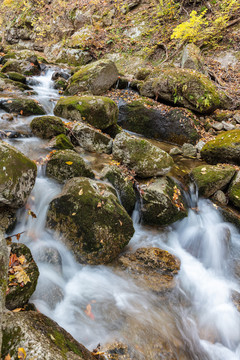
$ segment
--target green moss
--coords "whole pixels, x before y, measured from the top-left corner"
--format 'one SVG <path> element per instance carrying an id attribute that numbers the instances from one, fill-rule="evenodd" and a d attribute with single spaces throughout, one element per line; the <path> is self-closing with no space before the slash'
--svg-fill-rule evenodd
<path id="1" fill-rule="evenodd" d="M 12 98 L 10 103 L 8 100 L 1 102 L 1 106 L 4 110 L 8 112 L 20 114 L 24 116 L 35 115 L 43 115 L 46 113 L 45 112 L 41 105 L 40 105 L 35 101 L 31 99 L 21 98 Z M 23 86 L 25 85 L 20 83 L 18 83 Z"/>
<path id="2" fill-rule="evenodd" d="M 19 343 L 21 338 L 22 332 L 21 328 L 19 327 L 15 327 L 14 330 L 12 328 L 9 332 L 5 330 L 4 332 L 3 330 L 2 345 L 2 349 L 1 354 L 3 358 L 4 359 L 8 354 L 15 359 L 15 358 L 17 351 L 17 346 Z M 15 343 L 15 347 L 14 345 Z"/>
<path id="3" fill-rule="evenodd" d="M 55 343 L 57 347 L 61 350 L 62 354 L 66 360 L 68 360 L 67 355 L 68 352 L 71 351 L 77 355 L 81 356 L 85 355 L 83 353 L 77 345 L 65 338 L 64 334 L 63 334 L 56 330 L 55 330 L 51 333 L 53 334 L 49 334 L 50 339 Z M 53 339 L 54 337 L 54 341 Z"/>
<path id="4" fill-rule="evenodd" d="M 56 141 L 56 145 L 55 147 L 60 150 L 69 149 L 73 149 L 74 147 L 73 145 L 67 136 L 63 134 L 58 135 L 55 139 Z"/>
<path id="5" fill-rule="evenodd" d="M 16 81 L 22 83 L 26 83 L 26 77 L 23 75 L 19 73 L 15 72 L 9 72 L 5 74 L 9 77 L 10 80 Z"/>
<path id="6" fill-rule="evenodd" d="M 30 124 L 31 129 L 32 131 L 35 135 L 45 139 L 49 139 L 60 134 L 66 134 L 66 129 L 64 125 L 64 124 L 60 118 L 53 116 L 41 116 L 43 117 L 38 117 L 34 118 Z"/>

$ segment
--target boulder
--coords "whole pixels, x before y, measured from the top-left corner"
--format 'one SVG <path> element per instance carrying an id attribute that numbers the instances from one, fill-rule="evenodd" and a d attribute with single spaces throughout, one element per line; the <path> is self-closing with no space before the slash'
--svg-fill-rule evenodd
<path id="1" fill-rule="evenodd" d="M 17 95 L 19 93 L 27 91 L 29 92 L 32 90 L 29 86 L 18 81 L 14 81 L 10 79 L 6 76 L 2 76 L 4 75 L 0 73 L 0 92 L 3 92 L 12 96 L 14 92 Z"/>
<path id="2" fill-rule="evenodd" d="M 26 77 L 23 75 L 17 72 L 10 72 L 6 73 L 7 77 L 11 80 L 23 83 L 24 85 L 26 82 Z"/>
<path id="3" fill-rule="evenodd" d="M 135 172 L 137 176 L 144 178 L 166 174 L 169 171 L 173 164 L 172 158 L 164 151 L 157 147 L 153 145 L 148 141 L 144 139 L 132 136 L 124 132 L 122 132 L 116 136 L 113 145 L 113 158 L 119 161 Z"/>
<path id="4" fill-rule="evenodd" d="M 84 346 L 80 344 L 68 333 L 55 322 L 42 314 L 34 311 L 27 311 L 17 313 L 9 312 L 5 313 L 3 319 L 3 336 L 2 355 L 4 359 L 9 353 L 12 358 L 17 359 L 18 353 L 18 349 L 23 347 L 29 360 L 35 358 L 37 359 L 52 360 L 64 360 L 68 359 L 75 360 L 92 360 L 96 359 L 91 354 Z"/>
<path id="5" fill-rule="evenodd" d="M 184 143 L 182 147 L 182 150 L 183 156 L 188 157 L 196 157 L 197 153 L 197 148 L 193 145 L 188 143 Z"/>
<path id="6" fill-rule="evenodd" d="M 231 183 L 229 188 L 228 193 L 229 198 L 233 205 L 240 209 L 240 171 L 237 171 L 236 175 Z"/>
<path id="7" fill-rule="evenodd" d="M 63 151 L 58 151 L 52 154 L 47 164 L 46 170 L 46 174 L 51 177 L 60 182 L 64 182 L 69 179 L 75 177 L 85 177 L 94 178 L 94 174 L 90 168 L 87 165 L 81 156 L 72 150 L 61 150 Z"/>
<path id="8" fill-rule="evenodd" d="M 199 194 L 206 197 L 210 197 L 212 195 L 218 190 L 223 189 L 231 180 L 235 174 L 235 170 L 233 166 L 227 165 L 220 165 L 216 166 L 206 165 L 202 165 L 192 169 L 191 176 L 198 186 Z"/>
<path id="9" fill-rule="evenodd" d="M 6 298 L 6 305 L 7 309 L 12 310 L 16 308 L 21 308 L 28 302 L 36 287 L 39 275 L 39 271 L 37 266 L 28 247 L 26 245 L 18 243 L 11 243 L 11 250 L 9 262 L 8 281 L 8 286 Z"/>
<path id="10" fill-rule="evenodd" d="M 108 154 L 112 152 L 112 148 L 113 142 L 112 138 L 108 135 L 107 134 L 103 134 L 101 131 L 94 128 L 82 122 L 79 122 L 74 125 L 72 129 L 72 133 L 74 140 L 77 140 L 78 144 L 84 149 L 91 152 L 104 153 L 108 153 Z"/>
<path id="11" fill-rule="evenodd" d="M 219 134 L 215 139 L 210 141 L 205 144 L 201 151 L 201 157 L 206 161 L 211 164 L 215 164 L 219 162 L 222 163 L 230 163 L 240 165 L 240 130 L 236 129 Z"/>
<path id="12" fill-rule="evenodd" d="M 1 99 L 0 102 L 0 108 L 1 108 L 7 112 L 12 113 L 16 113 L 20 115 L 26 116 L 33 115 L 43 115 L 45 114 L 45 110 L 43 108 L 36 100 L 23 98 L 11 98 L 9 99 Z"/>
<path id="13" fill-rule="evenodd" d="M 134 181 L 133 177 L 127 168 L 123 166 L 120 167 L 115 165 L 107 165 L 102 171 L 101 175 L 101 179 L 109 181 L 114 187 L 117 191 L 120 199 L 123 206 L 130 215 L 133 211 L 136 203 L 136 196 L 133 185 Z"/>
<path id="14" fill-rule="evenodd" d="M 31 129 L 34 135 L 44 139 L 49 139 L 60 134 L 66 134 L 66 130 L 65 126 L 63 122 L 60 118 L 53 116 L 40 116 L 42 117 L 37 117 L 32 120 L 30 124 Z"/>
<path id="15" fill-rule="evenodd" d="M 32 62 L 24 60 L 18 61 L 20 60 L 8 60 L 3 66 L 1 70 L 1 72 L 5 73 L 12 72 L 16 72 L 22 74 L 26 76 L 36 75 L 40 75 L 41 71 L 39 64 L 35 64 Z"/>
<path id="16" fill-rule="evenodd" d="M 7 206 L 1 206 L 0 209 L 0 231 L 7 232 L 10 227 L 11 229 L 16 222 L 16 209 L 13 209 Z"/>
<path id="17" fill-rule="evenodd" d="M 4 206 L 6 205 L 12 208 L 17 208 L 22 207 L 25 203 L 34 185 L 37 172 L 37 168 L 35 163 L 29 159 L 20 152 L 13 147 L 6 143 L 0 140 L 0 166 L 1 170 L 0 177 L 0 206 Z"/>
<path id="18" fill-rule="evenodd" d="M 168 225 L 187 216 L 187 207 L 181 191 L 175 182 L 171 178 L 167 177 L 162 177 L 150 181 L 149 184 L 140 184 L 141 207 L 140 209 L 141 219 L 142 223 L 150 225 Z"/>
<path id="19" fill-rule="evenodd" d="M 2 231 L 0 229 L 0 350 L 2 346 L 2 326 L 3 312 L 5 308 L 5 298 L 7 287 L 7 281 L 8 261 L 9 261 L 8 256 L 8 252 L 5 239 Z"/>
<path id="20" fill-rule="evenodd" d="M 133 102 L 120 106 L 119 111 L 119 119 L 118 124 L 125 129 L 141 134 L 147 137 L 174 143 L 181 145 L 186 142 L 189 142 L 195 144 L 199 137 L 196 125 L 197 125 L 198 121 L 194 115 L 189 110 L 173 108 L 164 109 L 154 108 L 150 102 L 150 104 L 146 101 L 133 101 Z"/>
<path id="21" fill-rule="evenodd" d="M 218 108 L 221 108 L 229 105 L 226 95 L 223 92 L 219 91 L 215 84 L 206 76 L 193 70 L 176 68 L 161 68 L 161 71 L 158 70 L 155 74 L 155 78 L 148 78 L 141 87 L 140 92 L 141 95 L 151 97 L 157 97 L 158 99 L 166 101 L 176 105 L 185 107 L 189 109 L 203 114 L 207 114 L 211 113 Z"/>
<path id="22" fill-rule="evenodd" d="M 62 117 L 68 119 L 72 121 L 85 121 L 97 128 L 102 130 L 107 128 L 112 125 L 117 123 L 118 115 L 118 108 L 115 102 L 109 98 L 105 97 L 87 96 L 80 97 L 76 96 L 71 97 L 67 97 L 59 99 L 54 110 L 54 115 Z"/>
<path id="23" fill-rule="evenodd" d="M 205 68 L 204 64 L 204 60 L 201 54 L 201 50 L 195 44 L 191 43 L 187 44 L 183 50 L 181 63 L 181 67 L 185 69 L 190 69 L 195 70 L 206 75 L 207 75 L 207 71 Z"/>
<path id="24" fill-rule="evenodd" d="M 61 233 L 63 241 L 73 252 L 77 260 L 82 263 L 99 264 L 103 264 L 111 262 L 129 242 L 134 232 L 133 224 L 131 219 L 125 210 L 120 204 L 114 189 L 110 186 L 101 182 L 88 179 L 83 178 L 73 178 L 66 183 L 61 194 L 50 202 L 49 210 L 47 216 L 47 226 L 55 230 L 57 234 Z"/>
<path id="25" fill-rule="evenodd" d="M 180 260 L 176 257 L 167 251 L 158 248 L 152 247 L 154 248 L 140 248 L 134 253 L 127 253 L 121 256 L 118 260 L 118 262 L 121 266 L 121 268 L 126 269 L 137 281 L 143 285 L 152 290 L 159 293 L 171 290 L 175 287 L 176 283 L 174 278 L 178 273 L 180 269 Z"/>
<path id="26" fill-rule="evenodd" d="M 48 143 L 48 147 L 51 148 L 59 150 L 63 150 L 70 149 L 70 150 L 74 149 L 74 147 L 69 138 L 65 134 L 61 134 L 51 139 L 52 140 Z"/>
<path id="27" fill-rule="evenodd" d="M 62 41 L 56 44 L 52 45 L 50 45 L 45 47 L 44 52 L 47 58 L 50 62 L 61 63 L 66 63 L 70 65 L 76 66 L 80 66 L 88 64 L 92 60 L 92 56 L 88 51 L 84 51 L 84 50 L 65 47 L 63 47 Z"/>
<path id="28" fill-rule="evenodd" d="M 100 95 L 104 93 L 112 87 L 116 82 L 118 78 L 118 71 L 115 64 L 110 60 L 100 60 L 82 67 L 69 79 L 69 85 L 66 91 L 68 94 L 73 95 L 79 92 L 89 91 L 95 95 Z"/>

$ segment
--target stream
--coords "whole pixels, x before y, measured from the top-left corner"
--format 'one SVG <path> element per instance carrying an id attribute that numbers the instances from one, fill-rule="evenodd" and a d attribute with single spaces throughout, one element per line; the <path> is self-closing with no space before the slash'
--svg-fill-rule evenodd
<path id="1" fill-rule="evenodd" d="M 120 340 L 134 350 L 134 359 L 171 359 L 161 354 L 160 345 L 164 343 L 173 350 L 175 357 L 182 360 L 240 360 L 240 315 L 232 301 L 232 291 L 240 292 L 240 286 L 234 271 L 234 266 L 240 255 L 240 235 L 234 226 L 224 221 L 219 212 L 209 200 L 199 199 L 196 190 L 192 189 L 187 196 L 189 211 L 188 217 L 163 230 L 142 226 L 139 222 L 139 213 L 136 205 L 133 215 L 135 233 L 128 246 L 128 250 L 134 251 L 140 247 L 159 247 L 177 256 L 181 261 L 181 269 L 177 277 L 177 287 L 172 294 L 161 297 L 136 285 L 124 272 L 111 266 L 83 266 L 75 261 L 71 253 L 45 226 L 46 215 L 49 203 L 61 190 L 61 185 L 45 176 L 45 165 L 38 165 L 38 174 L 34 188 L 29 198 L 27 206 L 37 215 L 36 219 L 28 216 L 25 208 L 18 211 L 17 222 L 13 234 L 25 231 L 21 239 L 31 250 L 40 272 L 37 288 L 31 300 L 38 310 L 51 318 L 64 328 L 91 351 L 98 343 L 102 345 Z M 33 87 L 37 94 L 34 98 L 42 104 L 49 115 L 53 115 L 53 108 L 59 96 L 58 91 L 53 89 L 51 78 L 53 70 L 49 69 L 45 74 L 34 78 L 37 83 Z M 24 137 L 5 140 L 34 160 L 49 153 L 46 141 L 35 137 Z M 30 132 L 29 125 L 33 117 L 18 116 L 12 123 L 0 119 L 2 129 Z M 85 160 L 89 162 L 98 162 L 93 155 L 86 154 Z M 90 303 L 91 312 L 87 315 L 86 310 Z"/>

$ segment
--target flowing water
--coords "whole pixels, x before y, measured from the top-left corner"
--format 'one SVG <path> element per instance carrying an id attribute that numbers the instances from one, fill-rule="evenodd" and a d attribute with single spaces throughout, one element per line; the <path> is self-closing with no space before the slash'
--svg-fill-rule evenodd
<path id="1" fill-rule="evenodd" d="M 37 180 L 27 205 L 37 215 L 36 219 L 29 217 L 25 208 L 18 211 L 18 224 L 12 233 L 25 232 L 21 239 L 29 246 L 40 270 L 40 275 L 37 288 L 31 300 L 40 311 L 55 320 L 78 340 L 91 350 L 99 343 L 103 344 L 112 342 L 116 339 L 124 342 L 134 349 L 135 359 L 169 359 L 160 355 L 159 344 L 164 343 L 174 352 L 176 359 L 223 360 L 240 360 L 240 316 L 232 301 L 232 290 L 240 291 L 239 283 L 234 273 L 234 265 L 240 254 L 240 234 L 232 225 L 223 221 L 219 212 L 208 200 L 198 199 L 196 191 L 192 190 L 188 196 L 189 214 L 187 218 L 161 231 L 140 225 L 137 205 L 133 215 L 135 233 L 127 249 L 133 251 L 140 247 L 158 247 L 169 251 L 181 260 L 181 269 L 177 277 L 177 286 L 172 295 L 160 297 L 137 286 L 126 273 L 109 266 L 83 266 L 77 263 L 68 249 L 45 228 L 45 221 L 49 202 L 61 191 L 61 186 L 45 176 L 45 166 L 39 166 Z M 35 78 L 37 84 L 33 89 L 38 93 L 35 97 L 45 108 L 48 113 L 52 114 L 55 100 L 60 96 L 52 87 L 51 76 L 53 71 L 49 70 L 45 75 Z M 34 137 L 7 140 L 34 160 L 47 154 L 46 142 Z M 19 117 L 10 124 L 7 129 L 29 131 L 29 124 L 32 117 Z"/>

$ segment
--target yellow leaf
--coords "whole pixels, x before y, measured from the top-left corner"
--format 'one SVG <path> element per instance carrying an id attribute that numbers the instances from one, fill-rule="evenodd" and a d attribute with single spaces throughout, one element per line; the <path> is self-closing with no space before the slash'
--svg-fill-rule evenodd
<path id="1" fill-rule="evenodd" d="M 14 266 L 13 268 L 15 272 L 15 277 L 20 285 L 23 282 L 25 286 L 28 282 L 32 282 L 31 281 L 29 277 L 22 267 L 23 266 Z"/>
<path id="2" fill-rule="evenodd" d="M 80 189 L 79 193 L 80 197 L 83 193 L 83 189 Z"/>
<path id="3" fill-rule="evenodd" d="M 25 360 L 26 358 L 26 353 L 24 349 L 25 348 L 18 348 L 18 359 Z"/>
<path id="4" fill-rule="evenodd" d="M 68 165 L 72 165 L 74 163 L 70 161 L 67 161 L 66 164 Z"/>

